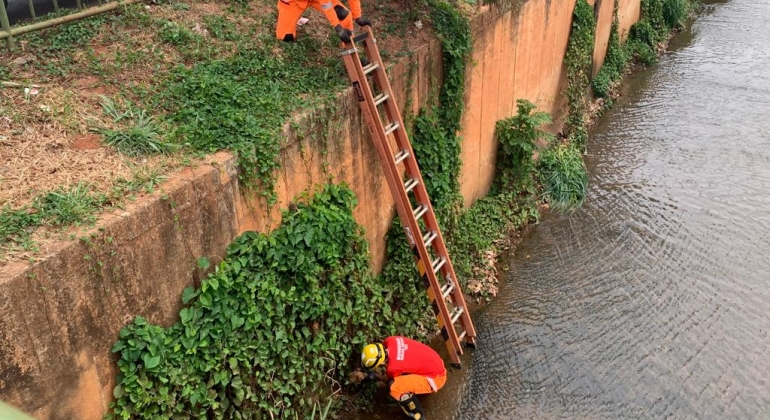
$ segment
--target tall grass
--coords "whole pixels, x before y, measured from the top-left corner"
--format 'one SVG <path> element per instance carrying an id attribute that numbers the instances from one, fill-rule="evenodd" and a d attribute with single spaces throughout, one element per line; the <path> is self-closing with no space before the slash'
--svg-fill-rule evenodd
<path id="1" fill-rule="evenodd" d="M 555 210 L 563 211 L 581 206 L 585 199 L 588 181 L 587 171 L 577 145 L 563 143 L 541 152 L 539 164 L 540 179 L 544 186 L 546 199 Z"/>
<path id="2" fill-rule="evenodd" d="M 666 0 L 663 5 L 663 17 L 667 25 L 672 28 L 680 26 L 688 14 L 690 8 L 690 4 L 689 0 Z"/>
<path id="3" fill-rule="evenodd" d="M 104 144 L 112 147 L 129 156 L 135 156 L 168 153 L 177 149 L 178 145 L 163 141 L 160 127 L 153 117 L 140 109 L 134 109 L 129 105 L 128 109 L 121 112 L 112 100 L 103 96 L 101 104 L 106 115 L 112 118 L 122 128 L 114 129 L 107 128 L 102 125 L 97 126 L 93 130 L 102 135 Z"/>

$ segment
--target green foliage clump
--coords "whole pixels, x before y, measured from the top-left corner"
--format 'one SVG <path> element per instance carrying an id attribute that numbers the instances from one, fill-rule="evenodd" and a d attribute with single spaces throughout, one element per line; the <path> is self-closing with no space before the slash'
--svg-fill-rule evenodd
<path id="1" fill-rule="evenodd" d="M 540 176 L 545 188 L 545 195 L 552 208 L 559 210 L 564 210 L 582 205 L 585 199 L 587 188 L 588 178 L 586 169 L 581 152 L 573 143 L 563 143 L 543 151 L 540 156 L 539 169 Z"/>
<path id="2" fill-rule="evenodd" d="M 71 22 L 65 25 L 61 25 L 38 32 L 34 32 L 28 35 L 29 49 L 44 57 L 52 57 L 61 52 L 72 52 L 88 45 L 92 38 L 96 36 L 100 31 L 103 25 L 109 18 L 103 15 L 98 15 L 88 18 Z M 65 16 L 75 12 L 67 9 L 60 9 L 60 11 L 49 14 L 45 19 L 51 19 Z"/>
<path id="3" fill-rule="evenodd" d="M 461 163 L 461 140 L 458 135 L 461 127 L 461 120 L 464 109 L 465 69 L 471 48 L 471 33 L 469 21 L 452 6 L 440 0 L 430 1 L 432 23 L 442 44 L 443 64 L 443 81 L 439 95 L 438 105 L 429 110 L 423 110 L 415 120 L 411 139 L 415 155 L 422 170 L 423 178 L 434 207 L 441 209 L 451 206 L 457 199 L 459 192 L 459 183 L 458 179 Z"/>
<path id="4" fill-rule="evenodd" d="M 567 68 L 567 97 L 569 106 L 568 117 L 565 128 L 569 138 L 583 147 L 588 138 L 587 129 L 588 122 L 586 93 L 590 82 L 590 68 L 592 57 L 596 24 L 592 7 L 584 0 L 577 0 L 573 13 L 572 27 L 565 57 L 565 61 Z"/>
<path id="5" fill-rule="evenodd" d="M 417 294 L 407 290 L 402 296 L 398 285 L 371 276 L 367 244 L 352 215 L 355 199 L 351 190 L 330 184 L 306 203 L 301 203 L 283 213 L 282 225 L 269 236 L 250 232 L 240 236 L 228 247 L 228 255 L 198 289 L 188 288 L 183 293 L 185 308 L 180 311 L 180 321 L 166 329 L 149 324 L 141 317 L 123 329 L 112 351 L 120 354 L 119 369 L 112 417 L 121 419 L 216 418 L 250 419 L 302 418 L 329 399 L 335 382 L 343 382 L 347 369 L 356 359 L 362 345 L 369 340 L 399 331 L 408 334 L 414 331 L 414 323 L 399 317 L 399 299 Z"/>
<path id="6" fill-rule="evenodd" d="M 465 251 L 456 247 L 456 237 L 465 233 L 457 231 L 462 203 L 459 187 L 461 141 L 459 134 L 464 106 L 465 70 L 472 46 L 470 21 L 450 4 L 440 0 L 430 0 L 428 4 L 433 25 L 442 44 L 443 62 L 443 80 L 437 104 L 427 109 L 423 109 L 413 123 L 411 138 L 412 146 L 445 240 L 455 265 L 455 270 L 461 282 L 465 280 L 458 267 L 456 261 Z M 414 258 L 399 223 L 395 220 L 387 236 L 387 261 L 381 276 L 394 283 L 403 283 L 407 278 L 420 292 L 420 300 L 411 303 L 417 312 L 413 315 L 418 320 L 430 313 L 424 293 L 424 286 L 418 278 Z"/>
<path id="7" fill-rule="evenodd" d="M 6 206 L 0 212 L 0 251 L 7 246 L 24 242 L 29 236 L 31 230 L 39 226 L 42 218 L 40 214 L 36 212 L 28 206 L 18 209 L 13 209 Z"/>
<path id="8" fill-rule="evenodd" d="M 202 39 L 200 35 L 196 34 L 172 21 L 161 21 L 157 23 L 162 26 L 159 31 L 159 36 L 162 41 L 166 43 L 178 46 L 187 46 L 190 44 L 196 44 L 202 42 Z"/>
<path id="9" fill-rule="evenodd" d="M 518 99 L 517 104 L 517 115 L 497 121 L 495 132 L 500 145 L 498 150 L 497 165 L 498 172 L 495 189 L 499 191 L 535 192 L 535 185 L 533 176 L 534 170 L 533 154 L 537 146 L 538 139 L 549 141 L 554 137 L 543 131 L 541 127 L 552 122 L 552 117 L 547 112 L 534 112 L 536 105 L 525 99 Z"/>
<path id="10" fill-rule="evenodd" d="M 210 15 L 204 17 L 204 22 L 213 37 L 227 41 L 234 41 L 238 39 L 239 35 L 235 26 L 235 25 L 222 15 Z"/>
<path id="11" fill-rule="evenodd" d="M 627 44 L 629 54 L 645 65 L 650 65 L 656 62 L 659 45 L 668 37 L 672 30 L 681 26 L 692 8 L 694 3 L 690 0 L 642 0 L 640 20 L 631 27 Z"/>
<path id="12" fill-rule="evenodd" d="M 274 172 L 278 165 L 277 159 L 281 144 L 281 132 L 290 115 L 298 109 L 307 109 L 324 101 L 329 103 L 344 80 L 340 75 L 340 61 L 335 57 L 336 66 L 321 67 L 312 61 L 312 51 L 318 47 L 317 42 L 308 37 L 300 42 L 278 45 L 276 40 L 266 40 L 285 50 L 283 55 L 273 55 L 269 48 L 245 49 L 230 58 L 199 63 L 191 68 L 179 67 L 174 70 L 168 83 L 159 97 L 160 104 L 168 112 L 167 121 L 175 125 L 173 137 L 197 150 L 209 153 L 222 149 L 229 149 L 238 154 L 242 180 L 248 187 L 258 187 L 262 194 L 274 199 Z"/>

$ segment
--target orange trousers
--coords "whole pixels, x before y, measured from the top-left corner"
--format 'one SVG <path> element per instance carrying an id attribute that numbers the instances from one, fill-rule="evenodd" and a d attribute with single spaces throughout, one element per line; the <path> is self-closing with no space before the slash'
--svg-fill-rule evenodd
<path id="1" fill-rule="evenodd" d="M 346 29 L 353 31 L 353 18 L 350 10 L 343 5 L 339 0 L 278 0 L 277 6 L 278 12 L 278 17 L 276 31 L 276 37 L 280 40 L 291 41 L 296 40 L 296 31 L 297 23 L 307 8 L 312 7 L 324 14 L 333 28 L 339 23 Z"/>
<path id="2" fill-rule="evenodd" d="M 426 394 L 436 392 L 443 387 L 446 382 L 446 375 L 433 378 L 429 378 L 421 375 L 409 374 L 395 377 L 390 386 L 390 395 L 398 402 L 403 394 Z"/>

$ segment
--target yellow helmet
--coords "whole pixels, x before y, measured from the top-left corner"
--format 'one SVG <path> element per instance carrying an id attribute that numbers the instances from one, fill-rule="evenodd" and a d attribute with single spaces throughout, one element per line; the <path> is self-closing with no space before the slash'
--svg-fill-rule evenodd
<path id="1" fill-rule="evenodd" d="M 385 361 L 386 354 L 385 353 L 384 347 L 380 342 L 375 344 L 369 344 L 364 347 L 361 356 L 361 360 L 363 367 L 368 369 L 372 369 L 382 365 Z"/>

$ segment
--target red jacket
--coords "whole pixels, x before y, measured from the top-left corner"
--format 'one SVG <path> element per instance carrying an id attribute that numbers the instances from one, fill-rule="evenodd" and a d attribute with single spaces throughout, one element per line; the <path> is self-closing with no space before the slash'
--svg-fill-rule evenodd
<path id="1" fill-rule="evenodd" d="M 397 336 L 385 338 L 383 343 L 388 355 L 388 360 L 386 368 L 386 374 L 390 379 L 405 374 L 415 374 L 435 378 L 446 374 L 444 363 L 439 354 L 428 346 L 417 341 L 408 338 Z"/>

